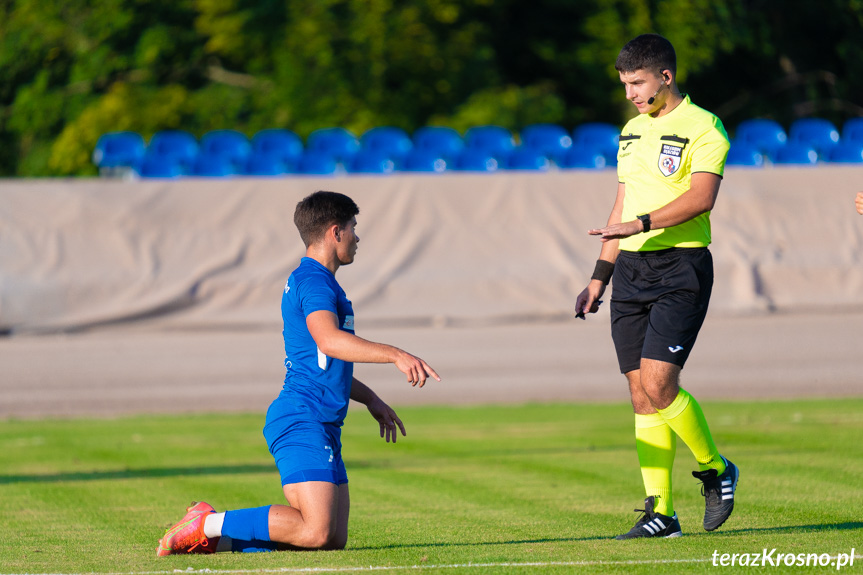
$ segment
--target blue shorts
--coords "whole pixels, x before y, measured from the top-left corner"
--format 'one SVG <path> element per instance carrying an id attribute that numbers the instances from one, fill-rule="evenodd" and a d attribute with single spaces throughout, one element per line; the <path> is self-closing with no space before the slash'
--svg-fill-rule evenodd
<path id="1" fill-rule="evenodd" d="M 272 421 L 268 420 L 263 431 L 270 452 L 273 456 L 280 473 L 282 485 L 314 481 L 323 481 L 340 485 L 348 482 L 346 471 L 341 454 L 340 427 L 333 425 L 282 417 Z"/>

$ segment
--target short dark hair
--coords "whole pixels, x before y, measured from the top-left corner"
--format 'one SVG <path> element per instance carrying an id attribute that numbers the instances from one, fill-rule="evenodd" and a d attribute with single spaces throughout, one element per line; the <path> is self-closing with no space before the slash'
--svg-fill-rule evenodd
<path id="1" fill-rule="evenodd" d="M 663 70 L 669 69 L 676 75 L 676 53 L 670 41 L 657 34 L 643 34 L 628 42 L 621 50 L 616 60 L 615 67 L 617 71 L 626 73 L 640 70 L 644 70 L 658 74 Z"/>
<path id="2" fill-rule="evenodd" d="M 294 217 L 294 222 L 306 247 L 311 245 L 320 240 L 331 225 L 335 224 L 344 229 L 359 212 L 359 208 L 351 198 L 343 194 L 329 191 L 316 191 L 299 202 L 296 207 Z"/>

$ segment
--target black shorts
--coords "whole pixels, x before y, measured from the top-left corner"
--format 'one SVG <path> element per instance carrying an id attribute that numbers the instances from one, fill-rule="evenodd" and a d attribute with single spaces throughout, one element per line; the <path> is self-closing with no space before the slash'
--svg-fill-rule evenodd
<path id="1" fill-rule="evenodd" d="M 621 251 L 616 263 L 613 276 L 613 289 L 610 307 L 612 333 L 621 373 L 639 369 L 642 358 L 662 361 L 683 367 L 693 347 L 706 315 L 714 278 L 712 256 L 707 248 L 673 248 L 664 250 L 644 252 Z"/>

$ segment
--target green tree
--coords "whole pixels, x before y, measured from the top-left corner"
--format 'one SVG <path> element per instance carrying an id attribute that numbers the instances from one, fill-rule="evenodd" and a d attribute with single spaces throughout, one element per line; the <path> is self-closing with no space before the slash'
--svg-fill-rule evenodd
<path id="1" fill-rule="evenodd" d="M 839 123 L 863 113 L 863 0 L 829 0 L 816 4 L 802 0 L 730 0 L 720 3 L 703 0 L 213 0 L 0 0 L 0 143 L 6 153 L 0 156 L 0 176 L 94 175 L 90 155 L 100 134 L 128 128 L 147 137 L 159 129 L 184 128 L 198 136 L 215 128 L 235 128 L 250 135 L 263 128 L 286 127 L 305 137 L 318 127 L 343 126 L 359 134 L 376 125 L 395 125 L 411 131 L 427 123 L 447 124 L 463 130 L 475 124 L 498 124 L 516 131 L 533 122 L 555 122 L 570 128 L 588 120 L 621 124 L 635 112 L 624 99 L 613 63 L 622 44 L 642 32 L 659 32 L 674 42 L 680 61 L 679 85 L 699 104 L 717 113 L 730 129 L 752 116 L 774 117 L 787 127 L 797 117 L 817 114 Z"/>
<path id="2" fill-rule="evenodd" d="M 80 148 L 73 155 L 77 160 L 57 157 L 56 139 L 63 133 L 90 134 L 95 128 L 81 129 L 81 118 L 96 120 L 95 125 L 115 130 L 127 124 L 131 129 L 148 120 L 134 117 L 147 111 L 128 106 L 127 115 L 112 128 L 111 123 L 93 113 L 104 107 L 116 110 L 117 85 L 135 86 L 131 92 L 141 101 L 141 94 L 172 83 L 203 84 L 199 64 L 202 54 L 193 24 L 195 14 L 189 1 L 140 0 L 133 2 L 110 0 L 95 2 L 83 0 L 47 0 L 43 2 L 6 2 L 0 20 L 0 139 L 9 151 L 0 162 L 0 173 L 7 175 L 87 174 L 95 171 L 87 160 L 96 142 L 91 136 L 77 143 Z M 59 149 L 71 151 L 66 141 Z"/>
<path id="3" fill-rule="evenodd" d="M 798 0 L 775 2 L 768 0 L 751 0 L 738 3 L 745 7 L 746 19 L 738 18 L 740 29 L 735 32 L 731 49 L 709 67 L 693 73 L 688 84 L 695 90 L 709 96 L 713 109 L 731 129 L 747 118 L 758 117 L 773 118 L 788 128 L 795 118 L 813 116 L 828 118 L 840 127 L 847 118 L 863 115 L 863 5 L 860 0 L 827 0 L 815 3 Z"/>

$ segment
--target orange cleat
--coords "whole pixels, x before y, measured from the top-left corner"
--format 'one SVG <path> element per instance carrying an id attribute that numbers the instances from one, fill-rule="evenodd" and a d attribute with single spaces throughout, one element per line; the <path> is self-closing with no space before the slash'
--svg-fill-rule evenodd
<path id="1" fill-rule="evenodd" d="M 188 507 L 186 516 L 178 523 L 168 530 L 160 541 L 156 556 L 164 556 L 172 554 L 191 553 L 215 553 L 218 538 L 208 539 L 204 534 L 203 529 L 206 516 L 216 511 L 212 506 L 204 502 L 193 502 L 192 506 Z"/>

